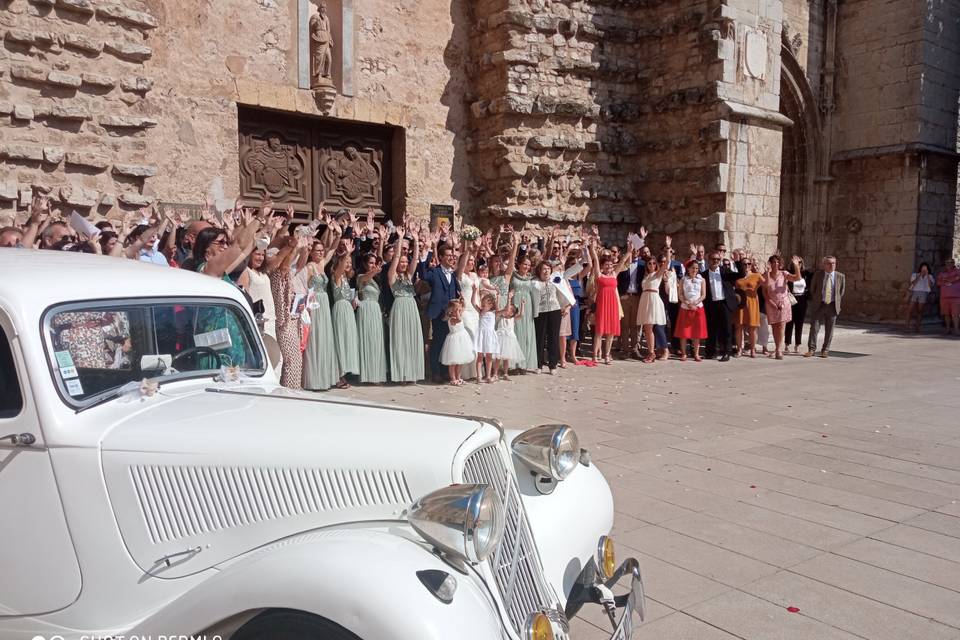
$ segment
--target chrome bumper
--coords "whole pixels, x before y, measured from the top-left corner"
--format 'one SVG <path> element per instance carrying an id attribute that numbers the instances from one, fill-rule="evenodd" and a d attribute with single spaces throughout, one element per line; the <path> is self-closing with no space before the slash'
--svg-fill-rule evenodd
<path id="1" fill-rule="evenodd" d="M 605 581 L 600 580 L 593 567 L 595 577 L 591 584 L 582 586 L 569 604 L 567 610 L 572 614 L 584 604 L 598 604 L 603 607 L 614 631 L 609 640 L 630 640 L 634 630 L 634 613 L 638 614 L 641 623 L 645 617 L 645 598 L 642 578 L 638 561 L 634 558 L 627 558 L 617 569 L 611 578 Z M 619 581 L 628 574 L 631 579 L 629 592 L 621 595 L 614 595 L 613 590 Z M 617 619 L 618 609 L 622 609 L 621 617 Z"/>

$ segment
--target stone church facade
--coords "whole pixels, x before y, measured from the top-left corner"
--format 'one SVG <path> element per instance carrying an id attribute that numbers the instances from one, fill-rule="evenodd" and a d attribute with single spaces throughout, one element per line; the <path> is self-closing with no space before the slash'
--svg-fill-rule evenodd
<path id="1" fill-rule="evenodd" d="M 0 0 L 0 223 L 23 212 L 37 190 L 86 215 L 114 215 L 155 202 L 194 206 L 209 195 L 225 204 L 237 196 L 253 204 L 269 196 L 308 217 L 320 207 L 374 208 L 388 216 L 428 215 L 432 204 L 453 205 L 465 219 L 543 225 L 592 222 L 612 241 L 643 222 L 656 235 L 671 233 L 677 245 L 722 242 L 766 255 L 778 248 L 813 259 L 833 253 L 848 276 L 848 308 L 868 318 L 894 315 L 907 275 L 922 260 L 937 266 L 960 249 L 957 190 L 960 0 L 218 0 Z"/>

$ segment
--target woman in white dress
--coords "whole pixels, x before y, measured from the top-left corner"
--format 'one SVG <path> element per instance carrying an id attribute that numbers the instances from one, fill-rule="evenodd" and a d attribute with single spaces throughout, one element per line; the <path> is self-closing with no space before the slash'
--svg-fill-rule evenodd
<path id="1" fill-rule="evenodd" d="M 658 352 L 654 334 L 654 326 L 667 324 L 667 317 L 665 307 L 659 293 L 662 282 L 670 269 L 668 260 L 664 258 L 658 261 L 652 259 L 647 261 L 644 276 L 642 282 L 642 291 L 637 314 L 637 324 L 642 325 L 648 351 L 643 360 L 646 363 L 652 363 L 658 355 L 665 360 L 667 352 L 667 345 L 663 346 Z"/>
<path id="2" fill-rule="evenodd" d="M 258 320 L 262 320 L 263 325 L 261 331 L 263 335 L 276 339 L 276 319 L 275 304 L 270 284 L 270 280 L 267 270 L 266 250 L 257 249 L 251 254 L 248 265 L 239 281 L 242 287 L 248 294 L 253 304 L 262 303 L 263 309 L 261 316 Z"/>
<path id="3" fill-rule="evenodd" d="M 469 253 L 463 269 L 456 274 L 460 282 L 462 298 L 465 302 L 461 320 L 471 339 L 475 341 L 480 323 L 480 315 L 471 303 L 474 292 L 479 288 L 480 280 L 475 271 L 476 259 L 470 245 L 465 243 L 463 250 Z M 475 370 L 471 367 L 465 367 L 461 374 L 464 379 L 473 379 L 477 375 Z"/>

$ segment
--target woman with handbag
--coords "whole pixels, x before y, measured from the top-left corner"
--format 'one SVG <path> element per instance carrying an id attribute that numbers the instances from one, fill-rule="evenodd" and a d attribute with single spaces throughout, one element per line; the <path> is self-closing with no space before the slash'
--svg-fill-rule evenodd
<path id="1" fill-rule="evenodd" d="M 796 282 L 802 279 L 798 257 L 793 255 L 792 262 L 793 272 L 783 271 L 783 260 L 781 256 L 775 255 L 770 257 L 768 261 L 769 269 L 763 276 L 763 285 L 766 301 L 766 313 L 769 324 L 773 330 L 775 347 L 774 357 L 779 360 L 783 359 L 783 348 L 785 328 L 786 323 L 792 320 L 792 309 L 789 297 L 788 282 Z"/>

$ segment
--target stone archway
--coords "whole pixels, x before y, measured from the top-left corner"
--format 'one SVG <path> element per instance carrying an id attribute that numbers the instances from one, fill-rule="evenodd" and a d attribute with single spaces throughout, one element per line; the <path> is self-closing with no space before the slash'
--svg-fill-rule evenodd
<path id="1" fill-rule="evenodd" d="M 782 49 L 780 112 L 795 123 L 783 131 L 780 201 L 779 244 L 784 253 L 801 255 L 810 260 L 817 251 L 817 203 L 816 178 L 819 174 L 818 163 L 821 140 L 821 125 L 817 103 L 803 69 L 794 54 L 789 43 L 784 41 Z"/>

